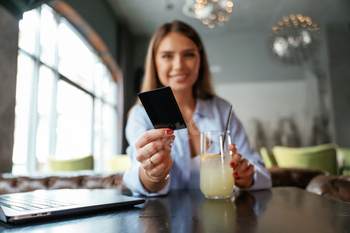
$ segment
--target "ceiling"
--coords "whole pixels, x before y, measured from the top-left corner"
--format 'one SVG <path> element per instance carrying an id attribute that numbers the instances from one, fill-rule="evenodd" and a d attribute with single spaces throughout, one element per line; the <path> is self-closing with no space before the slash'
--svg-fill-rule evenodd
<path id="1" fill-rule="evenodd" d="M 316 23 L 321 26 L 325 25 L 332 22 L 350 22 L 350 0 L 233 0 L 234 6 L 233 11 L 230 15 L 229 22 L 226 22 L 223 27 L 218 27 L 211 29 L 201 23 L 198 19 L 186 16 L 183 12 L 183 7 L 194 0 L 106 0 L 112 7 L 119 19 L 128 26 L 132 34 L 140 36 L 149 36 L 161 25 L 166 22 L 169 22 L 175 19 L 181 20 L 191 25 L 202 35 L 214 36 L 226 33 L 232 33 L 242 31 L 258 30 L 263 31 L 270 30 L 282 17 L 293 13 L 295 14 L 300 13 L 310 17 Z"/>

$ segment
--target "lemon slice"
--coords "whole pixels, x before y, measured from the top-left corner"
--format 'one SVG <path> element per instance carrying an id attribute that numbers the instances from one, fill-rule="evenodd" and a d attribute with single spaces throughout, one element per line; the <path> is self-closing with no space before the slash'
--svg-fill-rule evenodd
<path id="1" fill-rule="evenodd" d="M 219 154 L 208 154 L 204 155 L 200 155 L 200 158 L 216 158 L 222 156 Z"/>

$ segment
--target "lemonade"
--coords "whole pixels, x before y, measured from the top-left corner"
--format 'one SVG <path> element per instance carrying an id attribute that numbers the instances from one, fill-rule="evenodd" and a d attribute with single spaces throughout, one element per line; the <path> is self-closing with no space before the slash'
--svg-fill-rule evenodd
<path id="1" fill-rule="evenodd" d="M 200 180 L 200 188 L 203 194 L 208 198 L 229 198 L 234 190 L 234 185 L 233 170 L 230 166 L 231 156 L 230 154 L 225 154 L 222 160 L 221 154 L 210 154 L 208 155 L 201 155 Z"/>

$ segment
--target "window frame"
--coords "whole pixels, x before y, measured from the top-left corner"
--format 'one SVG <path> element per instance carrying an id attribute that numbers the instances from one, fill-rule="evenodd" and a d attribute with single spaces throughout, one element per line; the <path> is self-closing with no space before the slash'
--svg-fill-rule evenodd
<path id="1" fill-rule="evenodd" d="M 123 133 L 122 126 L 123 109 L 121 95 L 122 97 L 123 89 L 121 78 L 121 71 L 101 39 L 77 13 L 65 3 L 61 1 L 57 1 L 54 5 L 48 4 L 59 17 L 55 16 L 57 26 L 61 17 L 68 21 L 80 35 L 82 40 L 95 51 L 95 55 L 100 59 L 107 69 L 102 72 L 109 72 L 113 80 L 116 82 L 117 102 L 113 104 L 101 97 L 97 96 L 93 93 L 84 88 L 58 72 L 58 63 L 57 56 L 52 66 L 47 65 L 40 60 L 40 44 L 35 45 L 36 50 L 33 55 L 19 48 L 18 54 L 23 54 L 34 61 L 34 65 L 33 84 L 35 85 L 30 98 L 31 109 L 29 118 L 28 141 L 26 171 L 30 173 L 37 171 L 36 144 L 36 138 L 38 126 L 38 96 L 39 74 L 39 70 L 41 66 L 45 66 L 49 69 L 53 71 L 54 77 L 54 85 L 53 89 L 56 93 L 52 93 L 52 102 L 56 106 L 52 106 L 50 111 L 55 111 L 55 114 L 50 113 L 51 118 L 49 130 L 50 138 L 49 154 L 55 154 L 55 146 L 57 142 L 57 136 L 55 132 L 57 125 L 57 112 L 56 108 L 57 100 L 57 84 L 59 80 L 67 83 L 89 95 L 92 99 L 92 107 L 91 142 L 91 152 L 94 153 L 94 143 L 95 137 L 94 133 L 95 117 L 96 112 L 95 107 L 96 100 L 99 100 L 102 104 L 108 104 L 111 108 L 115 110 L 115 115 L 118 120 L 115 134 L 117 137 L 117 149 L 114 153 L 119 154 L 121 150 L 122 138 Z M 104 162 L 105 158 L 101 154 L 95 170 L 105 170 Z M 37 29 L 36 38 L 37 43 L 40 43 L 40 35 Z M 40 9 L 36 12 L 40 14 L 41 6 L 35 9 Z M 89 35 L 81 32 L 89 32 Z M 56 42 L 56 51 L 57 49 L 57 40 Z M 82 30 L 88 28 L 90 30 Z M 103 108 L 101 108 L 101 115 Z"/>

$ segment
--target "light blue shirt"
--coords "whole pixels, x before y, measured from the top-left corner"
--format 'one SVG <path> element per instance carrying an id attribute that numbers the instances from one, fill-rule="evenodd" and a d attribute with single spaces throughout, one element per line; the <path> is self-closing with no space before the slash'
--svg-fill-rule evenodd
<path id="1" fill-rule="evenodd" d="M 176 137 L 172 145 L 172 149 L 171 153 L 173 160 L 173 164 L 167 184 L 163 189 L 156 193 L 149 193 L 143 186 L 139 178 L 139 170 L 141 165 L 136 159 L 136 154 L 135 143 L 142 134 L 149 130 L 154 128 L 143 106 L 137 105 L 131 109 L 126 127 L 126 137 L 129 143 L 129 146 L 126 151 L 131 160 L 131 165 L 128 170 L 124 173 L 123 180 L 126 186 L 132 191 L 133 195 L 141 195 L 154 196 L 167 194 L 172 189 L 176 189 L 199 188 L 199 170 L 198 155 L 193 160 L 191 157 L 189 142 L 188 130 L 191 130 L 191 125 L 195 124 L 200 132 L 215 130 L 223 130 L 226 124 L 230 103 L 219 97 L 213 97 L 212 99 L 206 100 L 196 99 L 196 108 L 193 115 L 192 122 L 186 122 L 187 128 L 174 131 Z M 251 147 L 244 129 L 241 123 L 233 111 L 229 127 L 232 143 L 236 144 L 237 149 L 239 154 L 243 155 L 249 162 L 255 166 L 254 184 L 249 190 L 270 188 L 272 184 L 269 172 L 265 169 L 263 161 L 258 153 Z"/>

